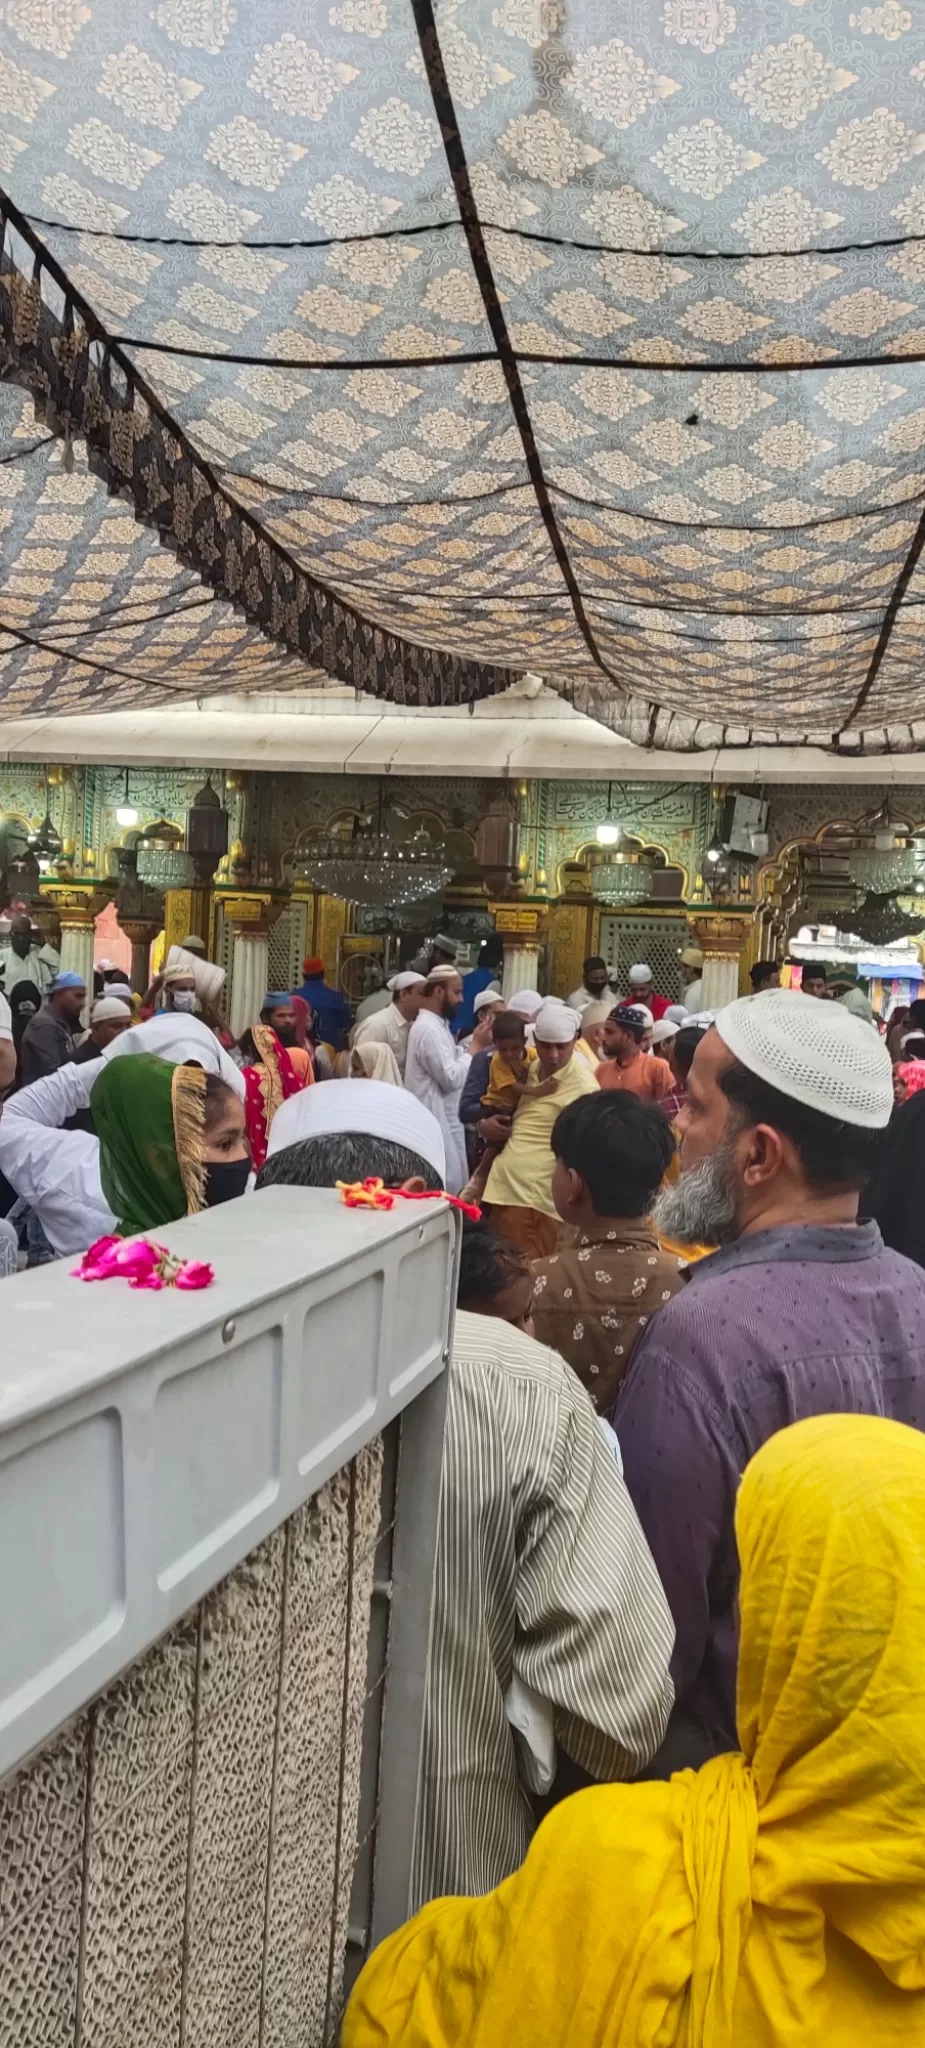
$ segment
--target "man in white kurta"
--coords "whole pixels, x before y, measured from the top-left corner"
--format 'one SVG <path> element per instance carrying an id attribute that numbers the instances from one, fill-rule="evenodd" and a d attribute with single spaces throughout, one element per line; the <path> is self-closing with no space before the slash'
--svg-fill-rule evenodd
<path id="1" fill-rule="evenodd" d="M 451 1026 L 462 999 L 462 980 L 456 969 L 448 966 L 435 969 L 425 984 L 418 1013 L 409 1033 L 405 1070 L 405 1087 L 434 1114 L 443 1134 L 446 1153 L 446 1188 L 457 1195 L 469 1176 L 463 1128 L 458 1113 L 459 1096 L 469 1068 L 470 1055 L 457 1047 L 451 1035 Z"/>
<path id="2" fill-rule="evenodd" d="M 420 1006 L 421 994 L 425 986 L 425 976 L 410 970 L 406 970 L 394 975 L 387 985 L 387 1004 L 361 1018 L 359 1013 L 352 1041 L 354 1045 L 377 1043 L 384 1044 L 392 1051 L 400 1072 L 404 1078 L 409 1031 Z"/>

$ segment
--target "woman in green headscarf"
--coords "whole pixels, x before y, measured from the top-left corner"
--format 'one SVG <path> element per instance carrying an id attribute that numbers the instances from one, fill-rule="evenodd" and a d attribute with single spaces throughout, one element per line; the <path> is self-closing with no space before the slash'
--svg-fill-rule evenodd
<path id="1" fill-rule="evenodd" d="M 174 1065 L 156 1057 L 141 1055 L 108 1061 L 91 1090 L 91 1109 L 100 1146 L 100 1175 L 103 1192 L 123 1237 L 144 1233 L 243 1193 L 250 1168 L 242 1102 L 225 1080 L 196 1066 Z"/>

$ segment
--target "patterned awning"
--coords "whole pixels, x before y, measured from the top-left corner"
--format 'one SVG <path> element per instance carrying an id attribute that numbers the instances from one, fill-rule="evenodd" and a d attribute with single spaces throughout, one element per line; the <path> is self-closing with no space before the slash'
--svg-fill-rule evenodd
<path id="1" fill-rule="evenodd" d="M 898 0 L 752 0 L 299 0 L 5 0 L 0 12 L 0 181 L 7 196 L 2 272 L 0 691 L 8 714 L 164 701 L 173 692 L 295 687 L 311 669 L 392 701 L 428 706 L 486 696 L 532 668 L 612 728 L 650 746 L 801 742 L 868 750 L 925 746 L 925 20 Z"/>

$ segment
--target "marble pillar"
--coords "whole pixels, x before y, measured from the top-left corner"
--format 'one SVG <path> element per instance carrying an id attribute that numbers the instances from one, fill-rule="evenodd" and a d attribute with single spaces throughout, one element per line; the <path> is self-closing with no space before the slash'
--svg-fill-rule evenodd
<path id="1" fill-rule="evenodd" d="M 517 938 L 509 941 L 505 935 L 503 949 L 502 994 L 506 999 L 521 990 L 538 989 L 540 948 L 537 940 Z"/>
<path id="2" fill-rule="evenodd" d="M 739 997 L 743 976 L 743 964 L 747 958 L 753 920 L 750 915 L 735 912 L 705 911 L 694 915 L 691 920 L 695 941 L 704 954 L 701 1009 L 716 1010 Z"/>
<path id="3" fill-rule="evenodd" d="M 252 930 L 236 927 L 234 935 L 230 1016 L 230 1028 L 235 1038 L 258 1022 L 260 1010 L 268 984 L 268 935 L 266 930 Z"/>
<path id="4" fill-rule="evenodd" d="M 706 953 L 703 966 L 701 1007 L 705 1010 L 717 1010 L 738 997 L 740 972 L 738 954 L 730 956 Z"/>
<path id="5" fill-rule="evenodd" d="M 94 921 L 85 917 L 79 922 L 72 922 L 65 911 L 61 917 L 60 971 L 80 974 L 88 993 L 87 1003 L 81 1013 L 81 1022 L 85 1027 L 88 1023 L 88 1010 L 93 997 L 93 971 L 95 930 Z"/>

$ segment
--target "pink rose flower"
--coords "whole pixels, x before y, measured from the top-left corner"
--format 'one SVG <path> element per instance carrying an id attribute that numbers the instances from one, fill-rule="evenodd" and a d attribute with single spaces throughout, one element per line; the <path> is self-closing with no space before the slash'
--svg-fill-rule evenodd
<path id="1" fill-rule="evenodd" d="M 144 1239 L 120 1242 L 114 1256 L 114 1270 L 121 1276 L 129 1279 L 133 1284 L 147 1279 L 155 1272 L 163 1256 L 163 1249 Z"/>
<path id="2" fill-rule="evenodd" d="M 191 1260 L 181 1265 L 175 1277 L 174 1283 L 178 1288 L 186 1290 L 201 1290 L 211 1285 L 214 1280 L 214 1271 L 210 1263 Z"/>
<path id="3" fill-rule="evenodd" d="M 72 1270 L 72 1275 L 86 1281 L 101 1280 L 116 1277 L 126 1279 L 132 1288 L 156 1291 L 174 1285 L 187 1291 L 203 1289 L 214 1282 L 214 1271 L 209 1263 L 194 1260 L 183 1262 L 174 1258 L 165 1247 L 146 1239 L 124 1240 L 111 1236 L 98 1239 L 85 1253 L 80 1265 Z"/>

